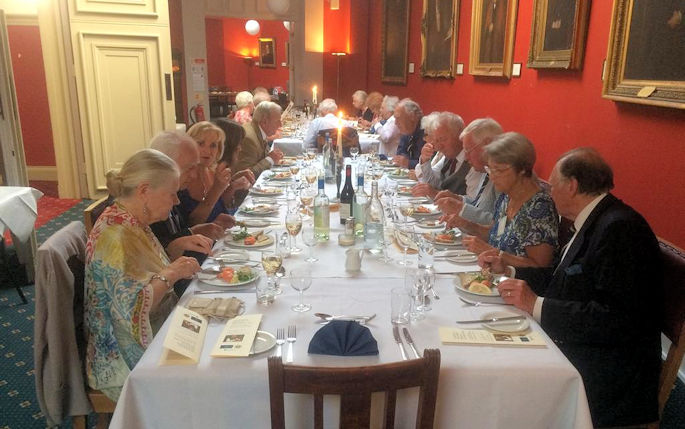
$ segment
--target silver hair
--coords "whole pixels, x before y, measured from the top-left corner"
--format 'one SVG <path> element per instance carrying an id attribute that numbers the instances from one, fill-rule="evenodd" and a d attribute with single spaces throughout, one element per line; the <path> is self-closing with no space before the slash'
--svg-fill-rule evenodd
<path id="1" fill-rule="evenodd" d="M 408 114 L 413 116 L 418 119 L 422 117 L 423 115 L 422 109 L 420 108 L 419 104 L 409 98 L 404 98 L 398 103 L 397 107 L 401 108 Z"/>
<path id="2" fill-rule="evenodd" d="M 318 107 L 318 113 L 322 116 L 324 116 L 329 113 L 336 113 L 334 112 L 338 110 L 338 107 L 334 99 L 329 98 L 325 98 L 327 99 L 322 100 Z"/>
<path id="3" fill-rule="evenodd" d="M 257 105 L 254 111 L 253 116 L 253 122 L 258 123 L 265 119 L 268 119 L 271 115 L 276 114 L 280 115 L 283 109 L 277 104 L 273 102 L 269 101 L 263 101 Z"/>
<path id="4" fill-rule="evenodd" d="M 503 133 L 503 129 L 498 122 L 491 118 L 478 118 L 469 123 L 461 133 L 460 138 L 462 141 L 467 135 L 471 134 L 475 144 L 480 144 L 486 138 L 492 138 Z"/>
<path id="5" fill-rule="evenodd" d="M 438 128 L 438 124 L 437 120 L 440 112 L 432 112 L 427 115 L 422 117 L 421 122 L 421 128 L 428 134 L 433 133 Z"/>
<path id="6" fill-rule="evenodd" d="M 163 153 L 175 161 L 178 160 L 181 151 L 184 146 L 196 147 L 195 141 L 185 132 L 177 130 L 171 130 L 169 131 L 163 131 L 157 134 L 150 142 L 149 147 Z"/>
<path id="7" fill-rule="evenodd" d="M 365 102 L 368 95 L 365 91 L 362 90 L 358 90 L 354 92 L 352 97 L 361 99 L 361 101 Z"/>
<path id="8" fill-rule="evenodd" d="M 253 95 L 248 91 L 241 91 L 236 95 L 235 100 L 236 105 L 238 109 L 241 109 L 250 105 L 253 101 Z"/>
<path id="9" fill-rule="evenodd" d="M 381 108 L 384 109 L 389 112 L 393 112 L 399 102 L 399 98 L 395 96 L 388 96 L 386 95 L 383 99 Z"/>
<path id="10" fill-rule="evenodd" d="M 458 137 L 461 133 L 464 128 L 464 121 L 460 116 L 456 114 L 451 112 L 446 111 L 439 113 L 436 120 L 437 124 L 436 128 L 442 126 L 446 126 L 451 135 Z"/>
<path id="11" fill-rule="evenodd" d="M 253 103 L 255 107 L 265 101 L 271 101 L 271 95 L 267 92 L 256 92 L 253 97 Z"/>
<path id="12" fill-rule="evenodd" d="M 497 163 L 511 165 L 517 173 L 522 172 L 530 178 L 533 174 L 532 170 L 536 160 L 536 155 L 534 145 L 523 135 L 516 132 L 508 132 L 499 135 L 488 145 L 484 149 L 484 153 L 488 160 Z"/>
<path id="13" fill-rule="evenodd" d="M 148 183 L 153 189 L 157 189 L 161 186 L 169 182 L 172 177 L 178 178 L 180 174 L 177 164 L 168 156 L 157 150 L 151 149 L 142 149 L 130 157 L 123 165 L 121 169 L 115 169 L 109 170 L 106 174 L 106 183 L 109 193 L 115 197 L 127 197 L 131 196 L 136 188 L 142 183 Z"/>

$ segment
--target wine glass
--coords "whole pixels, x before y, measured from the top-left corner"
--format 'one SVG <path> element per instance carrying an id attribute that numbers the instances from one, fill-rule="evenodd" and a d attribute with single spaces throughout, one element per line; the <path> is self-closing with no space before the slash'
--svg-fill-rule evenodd
<path id="1" fill-rule="evenodd" d="M 359 153 L 359 147 L 355 146 L 351 146 L 349 149 L 350 155 L 352 156 L 353 160 L 353 162 L 356 162 L 356 159 Z"/>
<path id="2" fill-rule="evenodd" d="M 303 303 L 303 293 L 311 286 L 312 280 L 311 268 L 308 266 L 304 267 L 298 267 L 290 271 L 291 286 L 299 292 L 299 302 L 300 303 L 290 308 L 296 312 L 305 312 L 311 310 L 311 305 Z"/>
<path id="3" fill-rule="evenodd" d="M 302 228 L 302 240 L 309 249 L 308 256 L 305 261 L 312 263 L 320 260 L 313 255 L 313 250 L 317 243 L 315 232 L 314 223 L 312 222 L 304 222 Z"/>
<path id="4" fill-rule="evenodd" d="M 411 321 L 417 321 L 425 319 L 424 303 L 427 284 L 430 280 L 430 274 L 429 270 L 421 269 L 407 269 L 405 273 L 405 288 L 412 298 L 412 306 L 410 314 Z"/>
<path id="5" fill-rule="evenodd" d="M 400 265 L 407 266 L 412 265 L 412 261 L 407 261 L 407 251 L 411 244 L 415 242 L 414 237 L 415 232 L 413 226 L 406 225 L 396 225 L 397 232 L 396 237 L 398 243 L 403 249 L 403 259 L 399 263 Z"/>
<path id="6" fill-rule="evenodd" d="M 302 220 L 298 212 L 291 212 L 286 215 L 285 225 L 286 223 L 286 228 L 291 238 L 291 242 L 289 250 L 292 253 L 299 253 L 302 249 L 296 247 L 296 236 L 300 231 L 302 227 Z"/>
<path id="7" fill-rule="evenodd" d="M 404 216 L 404 226 L 406 227 L 408 224 L 408 216 L 414 215 L 413 214 L 415 209 L 414 204 L 408 201 L 401 201 L 399 204 L 400 213 Z"/>
<path id="8" fill-rule="evenodd" d="M 304 171 L 305 177 L 306 180 L 309 185 L 312 185 L 317 182 L 318 176 L 318 172 L 316 168 L 312 166 L 310 166 Z"/>
<path id="9" fill-rule="evenodd" d="M 275 274 L 281 267 L 283 258 L 281 254 L 276 250 L 263 250 L 261 256 L 261 260 L 262 266 L 267 275 L 267 283 L 271 288 L 275 289 L 274 278 Z"/>
<path id="10" fill-rule="evenodd" d="M 300 201 L 304 209 L 308 216 L 307 215 L 307 219 L 311 213 L 311 208 L 313 204 L 314 199 L 317 193 L 316 189 L 310 188 L 305 188 L 300 191 Z"/>

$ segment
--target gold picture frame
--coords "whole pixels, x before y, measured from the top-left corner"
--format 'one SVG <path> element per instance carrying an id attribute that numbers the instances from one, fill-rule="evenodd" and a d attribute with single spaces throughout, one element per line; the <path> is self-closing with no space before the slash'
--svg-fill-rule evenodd
<path id="1" fill-rule="evenodd" d="M 453 78 L 455 75 L 458 31 L 459 0 L 423 0 L 423 13 L 421 33 L 422 50 L 421 77 L 438 77 Z"/>
<path id="2" fill-rule="evenodd" d="M 406 85 L 407 81 L 409 28 L 410 6 L 410 0 L 383 0 L 382 6 L 381 49 L 381 81 L 385 83 Z"/>
<path id="3" fill-rule="evenodd" d="M 275 42 L 273 38 L 258 38 L 259 48 L 259 66 L 262 68 L 276 68 L 276 61 Z"/>
<path id="4" fill-rule="evenodd" d="M 589 17 L 590 0 L 535 0 L 534 6 L 530 44 L 527 66 L 531 68 L 556 68 L 577 70 L 582 68 Z"/>
<path id="5" fill-rule="evenodd" d="M 518 0 L 473 0 L 472 10 L 469 73 L 473 75 L 505 77 L 511 77 L 512 69 Z"/>
<path id="6" fill-rule="evenodd" d="M 605 75 L 602 92 L 602 97 L 618 101 L 685 109 L 685 57 L 680 50 L 685 32 L 685 11 L 681 11 L 674 7 L 672 2 L 657 2 L 642 0 L 615 0 L 613 9 Z"/>

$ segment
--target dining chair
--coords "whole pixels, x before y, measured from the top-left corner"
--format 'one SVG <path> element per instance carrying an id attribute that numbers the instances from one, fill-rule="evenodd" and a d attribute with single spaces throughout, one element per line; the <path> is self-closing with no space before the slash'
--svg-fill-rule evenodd
<path id="1" fill-rule="evenodd" d="M 87 234 L 89 234 L 98 218 L 108 206 L 112 204 L 113 201 L 108 195 L 97 200 L 84 209 L 84 222 Z"/>
<path id="2" fill-rule="evenodd" d="M 663 295 L 661 328 L 662 332 L 671 342 L 666 358 L 663 363 L 660 376 L 658 396 L 659 410 L 660 417 L 674 385 L 677 375 L 685 354 L 685 251 L 670 243 L 660 239 L 659 242 L 662 256 L 663 284 Z"/>
<path id="3" fill-rule="evenodd" d="M 34 338 L 34 353 L 36 392 L 41 410 L 46 417 L 48 426 L 60 425 L 66 418 L 73 417 L 74 429 L 85 428 L 85 416 L 92 411 L 105 415 L 113 413 L 116 404 L 99 391 L 90 389 L 85 383 L 83 363 L 85 354 L 84 311 L 84 282 L 85 252 L 87 237 L 83 222 L 75 221 L 59 230 L 41 245 L 37 251 Z M 106 427 L 108 416 L 98 416 L 98 427 Z"/>
<path id="4" fill-rule="evenodd" d="M 375 392 L 385 392 L 384 415 L 384 427 L 393 429 L 395 422 L 396 397 L 398 390 L 415 387 L 419 387 L 419 396 L 417 410 L 416 428 L 426 429 L 433 427 L 435 413 L 440 365 L 440 351 L 436 349 L 425 349 L 423 358 L 380 365 L 359 367 L 313 367 L 293 365 L 283 365 L 281 357 L 269 357 L 268 364 L 272 429 L 281 429 L 285 427 L 284 393 L 312 394 L 314 401 L 314 428 L 323 428 L 323 395 L 340 395 L 340 428 L 356 428 L 369 427 L 371 420 L 371 395 Z"/>

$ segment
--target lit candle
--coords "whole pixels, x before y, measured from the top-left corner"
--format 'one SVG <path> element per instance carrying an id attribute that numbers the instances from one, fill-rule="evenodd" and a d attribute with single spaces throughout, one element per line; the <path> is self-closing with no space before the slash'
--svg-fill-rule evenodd
<path id="1" fill-rule="evenodd" d="M 315 84 L 312 88 L 312 104 L 316 105 L 317 103 L 317 87 Z"/>

